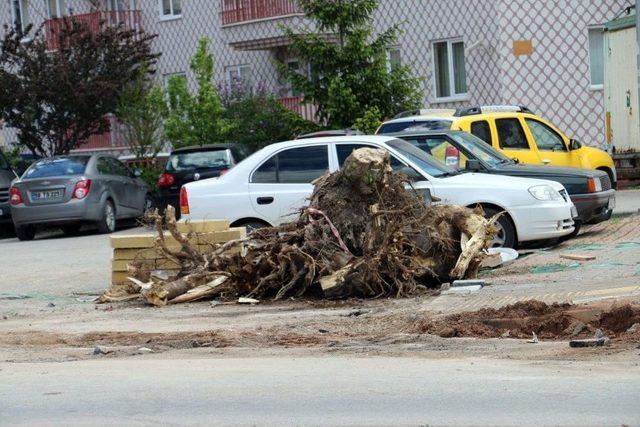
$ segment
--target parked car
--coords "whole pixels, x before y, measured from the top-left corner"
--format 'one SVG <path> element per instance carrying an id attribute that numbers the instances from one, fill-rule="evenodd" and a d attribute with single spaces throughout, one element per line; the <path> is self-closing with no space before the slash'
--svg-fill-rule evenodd
<path id="1" fill-rule="evenodd" d="M 519 242 L 558 238 L 574 232 L 575 208 L 562 185 L 554 181 L 514 178 L 507 180 L 499 176 L 476 173 L 460 173 L 438 161 L 410 143 L 393 137 L 381 136 L 350 136 L 296 140 L 269 145 L 246 159 L 221 177 L 189 183 L 182 187 L 180 197 L 182 214 L 188 219 L 227 218 L 235 226 L 255 227 L 278 224 L 292 219 L 291 215 L 304 205 L 313 188 L 312 181 L 327 172 L 338 170 L 350 153 L 355 149 L 366 147 L 389 150 L 391 157 L 391 165 L 394 170 L 403 172 L 413 181 L 412 186 L 418 190 L 427 190 L 444 203 L 473 207 L 481 205 L 488 216 L 505 211 L 498 221 L 499 233 L 493 245 L 513 247 Z"/>
<path id="2" fill-rule="evenodd" d="M 300 135 L 295 138 L 297 139 L 304 139 L 322 137 L 339 136 L 362 135 L 364 134 L 356 129 L 346 128 L 348 129 L 327 130 L 323 130 Z"/>
<path id="3" fill-rule="evenodd" d="M 20 240 L 30 240 L 34 238 L 37 226 L 46 225 L 60 225 L 66 234 L 75 234 L 83 223 L 95 223 L 101 233 L 114 232 L 118 219 L 135 218 L 141 216 L 153 203 L 148 187 L 129 169 L 116 158 L 103 154 L 77 154 L 41 159 L 29 167 L 22 177 L 15 181 L 10 189 L 11 212 L 17 235 Z"/>
<path id="4" fill-rule="evenodd" d="M 405 115 L 383 123 L 377 130 L 377 134 L 390 134 L 418 125 L 427 126 L 431 129 L 444 129 L 461 130 L 471 133 L 515 161 L 527 164 L 544 164 L 602 170 L 609 175 L 613 188 L 616 188 L 617 177 L 613 160 L 608 153 L 597 148 L 583 146 L 579 141 L 569 138 L 552 124 L 525 107 L 519 106 L 481 106 L 451 110 L 438 110 L 438 114 L 430 114 L 425 110 L 420 110 L 418 115 Z"/>
<path id="5" fill-rule="evenodd" d="M 157 182 L 158 200 L 161 209 L 171 204 L 176 210 L 176 215 L 180 218 L 179 199 L 181 186 L 190 182 L 219 176 L 224 174 L 236 164 L 248 156 L 250 152 L 246 145 L 230 143 L 201 146 L 192 146 L 173 150 L 169 156 L 164 169 Z"/>
<path id="6" fill-rule="evenodd" d="M 12 181 L 17 178 L 17 176 L 12 169 L 8 161 L 0 150 L 0 236 L 4 235 L 11 231 L 13 227 L 9 202 L 9 191 Z"/>
<path id="7" fill-rule="evenodd" d="M 525 165 L 515 162 L 473 135 L 463 131 L 439 130 L 441 131 L 426 130 L 416 127 L 390 135 L 404 139 L 432 156 L 441 162 L 457 170 L 465 172 L 477 172 L 502 175 L 551 180 L 561 183 L 567 191 L 578 212 L 578 219 L 576 223 L 576 233 L 582 223 L 597 223 L 610 219 L 615 203 L 615 191 L 606 172 L 596 170 L 548 166 Z"/>

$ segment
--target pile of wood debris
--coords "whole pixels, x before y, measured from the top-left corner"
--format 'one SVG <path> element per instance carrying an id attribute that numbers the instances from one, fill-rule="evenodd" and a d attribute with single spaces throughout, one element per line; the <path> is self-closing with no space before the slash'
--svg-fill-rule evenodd
<path id="1" fill-rule="evenodd" d="M 245 237 L 216 246 L 204 255 L 194 248 L 188 236 L 178 231 L 173 208 L 167 208 L 165 221 L 155 212 L 154 220 L 158 233 L 155 244 L 166 256 L 181 266 L 178 278 L 163 280 L 137 268 L 134 263 L 129 267 L 132 285 L 109 290 L 101 297 L 101 302 L 118 301 L 127 293 L 126 299 L 137 296 L 153 305 L 165 305 L 212 297 L 228 300 L 244 297 L 278 299 L 301 296 L 334 298 L 353 297 L 408 296 L 417 294 L 451 280 L 474 278 L 495 233 L 495 227 L 479 213 L 460 206 L 426 205 L 423 194 L 411 189 L 404 175 L 393 173 L 389 165 L 389 155 L 386 151 L 364 148 L 353 152 L 340 171 L 323 176 L 317 180 L 308 207 L 302 209 L 295 221 L 278 226 L 254 230 Z M 165 227 L 180 245 L 180 249 L 169 248 L 165 241 Z"/>

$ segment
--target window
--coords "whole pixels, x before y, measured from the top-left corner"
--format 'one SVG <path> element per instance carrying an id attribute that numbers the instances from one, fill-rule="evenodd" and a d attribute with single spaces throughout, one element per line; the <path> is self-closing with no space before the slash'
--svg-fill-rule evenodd
<path id="1" fill-rule="evenodd" d="M 522 126 L 519 120 L 515 118 L 506 118 L 504 119 L 496 119 L 496 125 L 500 146 L 502 149 L 529 149 L 528 143 L 525 136 Z"/>
<path id="2" fill-rule="evenodd" d="M 251 73 L 251 69 L 250 65 L 233 65 L 225 68 L 225 70 L 227 81 L 230 86 L 243 86 L 245 85 L 250 86 L 252 81 Z"/>
<path id="3" fill-rule="evenodd" d="M 588 28 L 589 50 L 590 72 L 590 77 L 591 87 L 595 89 L 600 89 L 603 87 L 604 79 L 604 35 L 603 28 L 597 27 L 597 28 Z"/>
<path id="4" fill-rule="evenodd" d="M 97 163 L 96 167 L 99 173 L 105 175 L 111 175 L 112 173 L 111 168 L 112 170 L 110 163 L 108 162 L 106 158 L 99 158 L 97 162 Z"/>
<path id="5" fill-rule="evenodd" d="M 24 173 L 27 178 L 42 178 L 56 176 L 66 176 L 84 174 L 90 156 L 71 156 L 67 157 L 40 160 L 35 163 Z"/>
<path id="6" fill-rule="evenodd" d="M 12 17 L 12 20 L 15 30 L 19 32 L 24 32 L 29 24 L 28 13 L 28 0 L 10 0 Z"/>
<path id="7" fill-rule="evenodd" d="M 181 0 L 160 0 L 160 15 L 161 19 L 173 19 L 181 17 L 182 13 L 181 6 Z"/>
<path id="8" fill-rule="evenodd" d="M 462 40 L 448 40 L 433 43 L 434 61 L 434 74 L 436 94 L 436 98 L 442 98 L 459 97 L 467 94 L 466 76 L 464 52 L 464 44 Z"/>
<path id="9" fill-rule="evenodd" d="M 298 59 L 290 59 L 286 61 L 286 65 L 289 70 L 295 71 L 302 75 L 306 76 L 308 75 L 307 70 L 303 66 Z M 289 97 L 296 97 L 302 95 L 301 93 L 292 87 L 290 83 L 287 83 L 287 89 Z"/>
<path id="10" fill-rule="evenodd" d="M 106 0 L 107 6 L 107 10 L 114 11 L 121 10 L 119 11 L 128 10 L 137 10 L 137 0 Z"/>
<path id="11" fill-rule="evenodd" d="M 564 141 L 560 135 L 544 123 L 531 119 L 525 119 L 526 122 L 533 136 L 535 143 L 540 150 L 561 151 L 567 151 L 567 147 L 565 146 Z"/>
<path id="12" fill-rule="evenodd" d="M 388 48 L 386 51 L 387 68 L 388 72 L 392 72 L 401 66 L 401 55 L 400 50 L 397 46 L 392 48 Z"/>
<path id="13" fill-rule="evenodd" d="M 126 177 L 130 177 L 132 175 L 131 174 L 128 168 L 122 163 L 118 160 L 114 158 L 106 157 L 107 161 L 111 164 L 111 168 L 112 174 L 118 175 Z"/>
<path id="14" fill-rule="evenodd" d="M 49 19 L 54 19 L 62 17 L 67 15 L 66 10 L 66 0 L 47 0 L 47 13 Z"/>
<path id="15" fill-rule="evenodd" d="M 492 139 L 491 134 L 490 127 L 488 122 L 484 120 L 480 121 L 476 121 L 471 123 L 470 132 L 472 134 L 492 146 Z"/>
<path id="16" fill-rule="evenodd" d="M 296 148 L 283 151 L 273 156 L 259 167 L 254 173 L 252 179 L 252 183 L 310 183 L 317 178 L 323 175 L 329 169 L 328 154 L 328 148 L 326 145 Z"/>

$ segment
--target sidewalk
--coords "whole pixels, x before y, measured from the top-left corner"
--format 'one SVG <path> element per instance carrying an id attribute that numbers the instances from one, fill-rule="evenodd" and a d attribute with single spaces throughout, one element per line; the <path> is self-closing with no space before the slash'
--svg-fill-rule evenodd
<path id="1" fill-rule="evenodd" d="M 614 215 L 620 215 L 636 213 L 640 212 L 640 190 L 621 190 L 616 192 L 616 206 L 614 210 Z"/>

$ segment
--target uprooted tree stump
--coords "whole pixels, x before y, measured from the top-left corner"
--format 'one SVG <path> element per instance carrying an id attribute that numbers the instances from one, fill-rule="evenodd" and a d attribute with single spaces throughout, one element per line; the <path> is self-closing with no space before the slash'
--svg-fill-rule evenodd
<path id="1" fill-rule="evenodd" d="M 166 227 L 181 246 L 181 250 L 172 250 L 164 244 L 162 220 L 156 212 L 155 220 L 159 235 L 157 245 L 167 257 L 181 263 L 183 275 L 173 280 L 161 280 L 132 268 L 134 286 L 142 299 L 154 305 L 162 305 L 211 297 L 229 299 L 245 296 L 276 299 L 305 296 L 322 296 L 330 298 L 353 297 L 410 296 L 438 286 L 444 281 L 475 277 L 483 257 L 495 234 L 495 227 L 479 213 L 463 207 L 447 205 L 427 206 L 423 195 L 411 189 L 404 176 L 391 171 L 388 151 L 364 148 L 355 151 L 347 158 L 341 170 L 316 179 L 309 206 L 301 210 L 296 221 L 277 226 L 256 229 L 244 238 L 219 245 L 203 256 L 192 247 L 188 238 L 177 231 L 175 213 L 170 206 L 166 211 Z M 103 302 L 117 299 L 111 290 L 101 297 Z"/>

